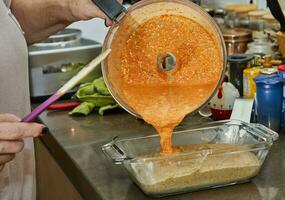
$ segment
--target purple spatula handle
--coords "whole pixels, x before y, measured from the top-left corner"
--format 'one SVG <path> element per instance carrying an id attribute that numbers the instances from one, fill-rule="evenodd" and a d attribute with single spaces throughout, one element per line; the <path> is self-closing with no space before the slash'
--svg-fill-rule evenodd
<path id="1" fill-rule="evenodd" d="M 21 122 L 31 122 L 35 120 L 41 113 L 47 109 L 47 107 L 48 107 L 60 98 L 62 95 L 55 93 L 57 94 L 55 94 L 50 97 L 45 101 L 34 109 L 31 113 L 27 115 L 23 118 L 22 118 Z"/>

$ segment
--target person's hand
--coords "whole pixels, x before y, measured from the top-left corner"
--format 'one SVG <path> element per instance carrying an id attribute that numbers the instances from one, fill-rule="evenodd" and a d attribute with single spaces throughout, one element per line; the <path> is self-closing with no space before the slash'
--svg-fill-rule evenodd
<path id="1" fill-rule="evenodd" d="M 72 23 L 78 21 L 82 20 L 86 20 L 94 18 L 100 18 L 105 19 L 107 27 L 108 26 L 112 25 L 112 21 L 90 0 L 13 0 L 11 3 L 11 10 L 14 15 L 20 24 L 22 29 L 25 33 L 25 37 L 28 44 L 32 44 L 36 42 L 42 41 L 51 35 L 63 29 Z M 118 2 L 122 3 L 122 0 L 118 0 Z"/>
<path id="2" fill-rule="evenodd" d="M 91 1 L 93 0 L 68 0 L 69 2 L 69 7 L 71 16 L 70 20 L 73 21 L 86 20 L 91 19 L 97 17 L 104 19 L 106 21 L 106 25 L 108 26 L 112 25 L 112 21 Z M 118 0 L 118 2 L 122 3 L 122 0 Z"/>
<path id="3" fill-rule="evenodd" d="M 24 147 L 24 143 L 23 139 L 27 137 L 36 137 L 40 135 L 44 126 L 40 124 L 36 123 L 24 123 L 20 122 L 20 118 L 14 115 L 10 114 L 0 114 L 0 170 L 2 170 L 5 164 L 6 163 L 12 160 L 15 156 L 15 154 L 21 152 Z"/>

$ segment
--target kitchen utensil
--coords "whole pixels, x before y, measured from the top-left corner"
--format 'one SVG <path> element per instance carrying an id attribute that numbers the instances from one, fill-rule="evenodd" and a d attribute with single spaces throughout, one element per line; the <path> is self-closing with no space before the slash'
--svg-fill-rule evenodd
<path id="1" fill-rule="evenodd" d="M 100 54 L 102 45 L 95 41 L 88 39 L 82 38 L 80 30 L 67 28 L 51 36 L 46 40 L 40 43 L 37 43 L 29 47 L 29 63 L 30 85 L 30 93 L 32 102 L 41 102 L 51 95 L 72 77 L 80 70 L 81 63 L 87 64 L 89 62 L 95 57 Z M 85 78 L 83 82 L 92 80 L 97 77 L 101 76 L 101 70 L 99 66 L 98 68 Z M 76 90 L 70 90 L 66 96 L 69 97 Z"/>
<path id="2" fill-rule="evenodd" d="M 262 124 L 275 131 L 278 131 L 280 127 L 281 123 L 282 113 L 283 91 L 283 80 L 279 75 L 275 74 L 273 75 L 261 75 L 257 76 L 254 80 L 256 84 L 256 101 L 257 121 Z"/>
<path id="3" fill-rule="evenodd" d="M 38 106 L 29 114 L 24 117 L 21 121 L 24 122 L 31 122 L 49 106 L 57 100 L 68 91 L 74 87 L 91 72 L 110 54 L 111 50 L 112 49 L 108 49 L 105 51 L 96 58 L 93 60 L 85 67 L 80 71 L 66 83 L 56 92 L 44 102 Z"/>
<path id="4" fill-rule="evenodd" d="M 252 59 L 253 59 L 253 55 L 249 54 L 234 54 L 228 57 L 229 69 L 229 75 L 230 75 L 229 79 L 232 84 L 239 90 L 240 95 L 243 95 L 243 70 L 250 67 Z"/>
<path id="5" fill-rule="evenodd" d="M 225 120 L 230 118 L 235 100 L 236 98 L 240 97 L 239 91 L 229 82 L 224 82 L 217 92 L 210 101 L 210 106 L 213 119 L 217 121 L 218 120 Z"/>
<path id="6" fill-rule="evenodd" d="M 136 138 L 118 139 L 118 138 L 103 146 L 102 150 L 111 161 L 116 164 L 121 164 L 128 172 L 132 180 L 148 195 L 158 197 L 209 188 L 214 188 L 241 183 L 249 181 L 258 174 L 263 163 L 273 142 L 278 138 L 278 134 L 260 124 L 251 124 L 240 121 L 229 121 L 205 123 L 197 125 L 192 125 L 191 128 L 181 131 L 176 131 L 173 136 L 174 146 L 186 146 L 193 147 L 198 144 L 211 145 L 236 145 L 236 149 L 226 148 L 217 153 L 206 147 L 200 149 L 196 151 L 166 155 L 154 154 L 160 150 L 159 142 L 160 138 L 158 135 L 154 135 Z M 252 168 L 250 166 L 246 167 L 248 160 L 244 156 L 247 155 L 253 156 L 254 160 L 260 165 Z M 241 145 L 239 149 L 238 145 Z"/>
<path id="7" fill-rule="evenodd" d="M 141 117 L 128 104 L 123 94 L 122 86 L 123 78 L 119 73 L 121 68 L 121 55 L 125 47 L 126 48 L 128 39 L 133 32 L 138 26 L 155 17 L 166 15 L 176 15 L 188 18 L 193 20 L 209 31 L 218 44 L 221 57 L 223 57 L 223 61 L 226 61 L 223 40 L 219 28 L 213 20 L 203 9 L 189 1 L 181 0 L 149 0 L 147 1 L 141 1 L 130 7 L 116 18 L 117 23 L 114 23 L 109 30 L 103 45 L 103 49 L 112 48 L 113 50 L 109 57 L 102 63 L 102 71 L 107 86 L 112 95 L 120 105 L 122 107 L 130 113 L 137 117 Z M 162 56 L 163 59 L 170 61 L 172 60 L 175 65 L 176 62 L 170 52 L 161 52 L 163 53 L 157 56 L 158 58 Z M 153 59 L 157 64 L 161 63 L 159 59 Z M 201 104 L 197 110 L 206 103 L 207 102 L 201 102 Z M 137 51 L 145 52 L 143 48 Z M 182 59 L 189 59 L 188 55 Z M 149 43 L 145 48 L 149 48 Z M 181 63 L 181 59 L 176 61 Z M 147 76 L 152 76 L 148 72 Z M 208 99 L 210 99 L 211 95 L 210 93 Z M 222 70 L 224 66 L 220 66 Z M 217 88 L 220 82 L 219 81 L 216 88 Z M 146 63 L 146 70 L 148 66 Z M 159 70 L 164 69 L 160 67 Z M 170 40 L 165 42 L 171 42 Z"/>
<path id="8" fill-rule="evenodd" d="M 80 106 L 80 102 L 64 102 L 62 103 L 56 103 L 52 104 L 46 108 L 48 109 L 46 110 L 70 110 L 78 106 L 79 104 Z"/>
<path id="9" fill-rule="evenodd" d="M 235 54 L 245 53 L 247 49 L 247 43 L 251 42 L 252 40 L 252 33 L 249 29 L 239 28 L 235 28 L 231 29 L 224 29 L 222 30 L 224 39 L 226 44 L 227 52 L 228 56 Z"/>
<path id="10" fill-rule="evenodd" d="M 285 18 L 282 10 L 278 1 L 279 0 L 267 0 L 267 4 L 272 14 L 276 20 L 280 23 L 280 28 L 281 26 L 280 30 L 281 32 L 285 32 Z"/>

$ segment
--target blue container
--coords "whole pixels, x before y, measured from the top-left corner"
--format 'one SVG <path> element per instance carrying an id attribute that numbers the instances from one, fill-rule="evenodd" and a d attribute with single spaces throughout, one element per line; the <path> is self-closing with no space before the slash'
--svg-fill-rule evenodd
<path id="1" fill-rule="evenodd" d="M 284 129 L 285 123 L 285 83 L 284 81 L 283 83 L 283 95 L 282 110 L 281 125 L 280 124 L 281 129 Z M 281 76 L 283 78 L 283 82 L 285 79 L 285 72 L 281 71 L 278 72 L 279 76 Z"/>
<path id="2" fill-rule="evenodd" d="M 277 131 L 280 129 L 282 113 L 283 91 L 283 79 L 277 74 L 273 75 L 260 75 L 254 79 L 254 80 L 256 84 L 256 103 L 257 119 L 258 123 L 260 123 L 275 131 Z"/>

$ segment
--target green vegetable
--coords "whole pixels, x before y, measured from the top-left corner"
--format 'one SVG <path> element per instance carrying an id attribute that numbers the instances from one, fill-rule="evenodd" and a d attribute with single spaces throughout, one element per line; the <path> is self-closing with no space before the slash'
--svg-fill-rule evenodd
<path id="1" fill-rule="evenodd" d="M 103 77 L 102 77 L 98 79 L 95 79 L 93 82 L 93 84 L 94 86 L 99 93 L 105 95 L 110 95 L 109 90 L 107 88 L 103 79 Z"/>
<path id="2" fill-rule="evenodd" d="M 91 113 L 95 107 L 94 104 L 88 102 L 84 102 L 82 103 L 71 111 L 69 114 L 72 115 L 76 116 L 79 115 L 85 115 L 85 116 Z"/>
<path id="3" fill-rule="evenodd" d="M 82 103 L 71 112 L 68 114 L 77 116 L 78 115 L 87 115 L 96 109 L 100 115 L 103 115 L 105 111 L 119 107 L 119 106 L 113 98 L 109 92 L 102 77 L 99 78 L 94 80 L 93 82 L 87 83 L 82 84 L 79 88 L 76 94 L 77 97 Z"/>
<path id="4" fill-rule="evenodd" d="M 100 115 L 104 115 L 104 113 L 105 111 L 114 109 L 119 107 L 119 105 L 117 104 L 113 105 L 109 105 L 101 107 L 98 112 Z"/>

